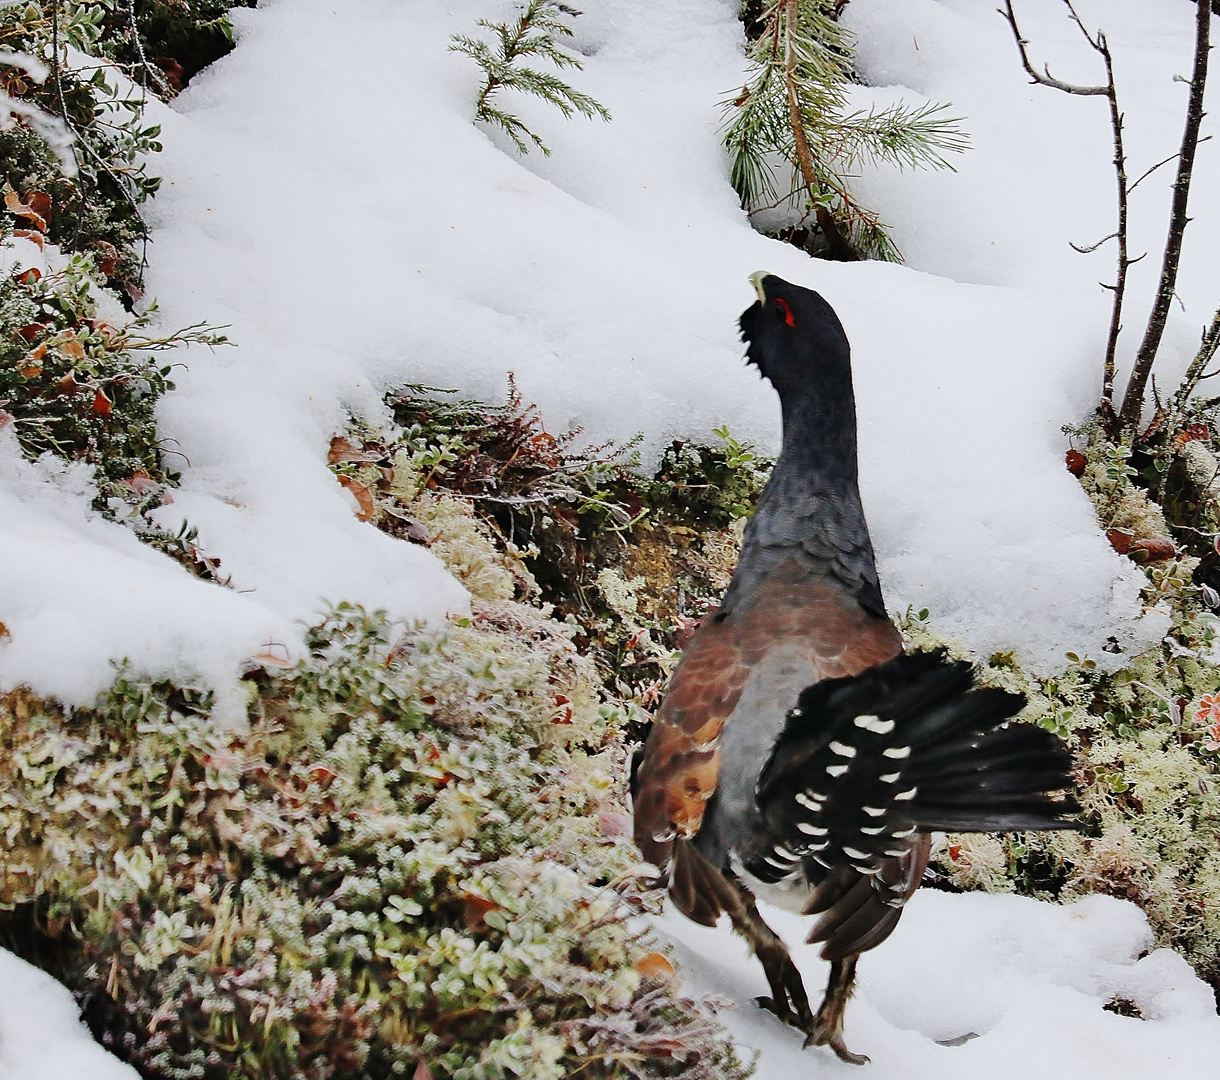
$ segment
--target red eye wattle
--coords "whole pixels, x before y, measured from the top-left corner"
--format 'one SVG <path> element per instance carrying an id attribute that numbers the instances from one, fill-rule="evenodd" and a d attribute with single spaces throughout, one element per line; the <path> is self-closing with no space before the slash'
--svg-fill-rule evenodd
<path id="1" fill-rule="evenodd" d="M 789 305 L 783 298 L 777 297 L 775 301 L 776 310 L 778 315 L 782 316 L 784 323 L 790 327 L 795 327 L 795 320 L 793 314 Z"/>

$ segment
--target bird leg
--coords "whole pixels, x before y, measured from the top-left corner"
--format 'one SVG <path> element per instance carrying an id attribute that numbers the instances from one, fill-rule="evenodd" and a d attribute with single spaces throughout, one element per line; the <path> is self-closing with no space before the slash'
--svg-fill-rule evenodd
<path id="1" fill-rule="evenodd" d="M 734 887 L 737 903 L 725 907 L 734 928 L 750 945 L 752 950 L 762 965 L 771 991 L 771 996 L 757 998 L 757 1004 L 774 1013 L 780 1020 L 809 1034 L 815 1022 L 801 974 L 791 959 L 787 946 L 762 918 L 750 893 L 732 875 L 725 874 Z"/>
<path id="2" fill-rule="evenodd" d="M 829 1046 L 843 1062 L 862 1065 L 869 1062 L 869 1057 L 851 1052 L 845 1045 L 842 1032 L 844 1011 L 853 991 L 858 956 L 852 955 L 844 959 L 832 961 L 830 975 L 825 996 L 811 1027 L 804 1029 L 807 1033 L 806 1045 Z"/>
<path id="3" fill-rule="evenodd" d="M 833 961 L 825 996 L 816 1016 L 812 1012 L 800 972 L 792 960 L 787 946 L 762 918 L 752 896 L 727 870 L 723 876 L 732 884 L 735 901 L 724 904 L 734 929 L 746 940 L 763 967 L 772 995 L 756 999 L 759 1006 L 773 1013 L 782 1021 L 806 1034 L 805 1046 L 828 1046 L 843 1062 L 860 1065 L 869 1063 L 868 1057 L 851 1052 L 843 1042 L 842 1026 L 844 1011 L 853 991 L 857 956 Z"/>

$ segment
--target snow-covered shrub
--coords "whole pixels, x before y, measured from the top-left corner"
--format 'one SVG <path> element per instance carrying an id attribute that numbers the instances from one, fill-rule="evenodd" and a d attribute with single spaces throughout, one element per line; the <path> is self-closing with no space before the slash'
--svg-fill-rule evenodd
<path id="1" fill-rule="evenodd" d="M 1168 615 L 1169 625 L 1161 643 L 1110 672 L 1091 658 L 1068 653 L 1069 666 L 1061 675 L 1039 678 L 1019 666 L 1010 653 L 980 661 L 984 681 L 1025 693 L 1030 701 L 1022 716 L 1060 734 L 1074 751 L 1084 831 L 1003 836 L 1001 865 L 996 849 L 970 837 L 950 837 L 936 864 L 952 887 L 1010 891 L 1068 900 L 1096 891 L 1133 900 L 1146 910 L 1161 943 L 1176 947 L 1220 990 L 1220 795 L 1216 776 L 1220 761 L 1220 620 L 1204 606 L 1202 589 L 1191 583 L 1199 558 L 1173 550 L 1173 531 L 1147 486 L 1178 465 L 1159 468 L 1145 457 L 1146 477 L 1132 463 L 1132 450 L 1093 431 L 1088 447 L 1069 456 L 1113 543 L 1145 566 L 1145 605 Z M 902 627 L 914 645 L 929 646 L 941 643 L 923 612 L 904 618 Z M 1170 506 L 1191 505 L 1195 526 L 1215 511 L 1199 499 L 1187 500 L 1180 486 Z"/>
<path id="2" fill-rule="evenodd" d="M 250 730 L 238 733 L 215 725 L 205 691 L 120 678 L 94 709 L 66 712 L 18 691 L 0 702 L 4 760 L 0 767 L 0 901 L 22 911 L 65 948 L 64 977 L 115 1049 L 156 1077 L 345 1077 L 420 1075 L 460 1078 L 602 1076 L 743 1076 L 719 1029 L 647 962 L 656 948 L 637 915 L 646 899 L 635 885 L 637 856 L 624 835 L 618 713 L 599 705 L 589 665 L 572 647 L 569 629 L 522 605 L 500 602 L 435 634 L 408 630 L 354 608 L 340 607 L 309 633 L 310 657 L 291 671 L 250 675 Z"/>
<path id="3" fill-rule="evenodd" d="M 19 265 L 0 279 L 0 423 L 12 424 L 20 447 L 30 459 L 46 453 L 93 466 L 98 508 L 109 515 L 120 502 L 136 509 L 158 505 L 168 474 L 163 463 L 154 414 L 157 399 L 171 387 L 171 367 L 160 362 L 154 354 L 189 340 L 217 344 L 224 340 L 197 327 L 162 337 L 145 333 L 156 308 L 137 318 L 126 318 L 117 304 L 100 305 L 104 295 L 95 286 L 95 263 L 90 255 L 63 257 L 48 247 L 44 264 L 60 267 L 45 274 L 36 266 Z M 114 313 L 101 314 L 107 305 Z"/>

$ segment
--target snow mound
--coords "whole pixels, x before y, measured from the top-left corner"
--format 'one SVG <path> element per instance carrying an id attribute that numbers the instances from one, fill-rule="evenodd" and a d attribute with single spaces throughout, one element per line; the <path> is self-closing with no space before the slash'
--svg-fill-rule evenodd
<path id="1" fill-rule="evenodd" d="M 6 1080 L 138 1080 L 137 1071 L 121 1063 L 96 1044 L 80 1019 L 78 1010 L 70 992 L 49 976 L 5 950 L 0 950 L 0 984 L 4 989 L 0 1004 L 0 1075 Z"/>
<path id="2" fill-rule="evenodd" d="M 848 1047 L 871 1058 L 870 1074 L 907 1080 L 969 1080 L 981 1076 L 1002 1080 L 1106 1078 L 1110 1080 L 1175 1080 L 1188 1075 L 1208 1075 L 1220 1050 L 1220 1024 L 1212 992 L 1181 957 L 1166 948 L 1148 952 L 1153 940 L 1144 916 L 1132 903 L 1096 895 L 1066 907 L 1010 895 L 950 894 L 923 889 L 912 898 L 893 937 L 860 961 L 858 989 L 846 1013 L 845 1034 Z M 825 1049 L 802 1050 L 802 1036 L 756 1006 L 753 999 L 768 992 L 761 967 L 726 924 L 713 929 L 697 926 L 670 909 L 659 926 L 673 942 L 685 993 L 715 995 L 735 1004 L 718 1014 L 742 1047 L 760 1052 L 756 1080 L 857 1075 Z M 760 903 L 764 917 L 788 943 L 814 1001 L 820 1001 L 829 968 L 803 940 L 811 920 Z M 1143 1016 L 1120 1015 L 1104 1006 L 1115 1003 L 1130 1012 L 1133 1005 Z"/>

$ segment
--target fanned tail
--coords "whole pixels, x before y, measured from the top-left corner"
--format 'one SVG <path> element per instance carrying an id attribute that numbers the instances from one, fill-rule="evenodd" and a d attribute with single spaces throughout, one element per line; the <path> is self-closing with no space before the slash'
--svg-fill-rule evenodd
<path id="1" fill-rule="evenodd" d="M 1023 696 L 992 688 L 976 688 L 971 664 L 947 661 L 943 650 L 898 656 L 853 678 L 826 680 L 804 690 L 760 778 L 757 803 L 768 825 L 766 847 L 744 862 L 748 871 L 765 881 L 777 881 L 791 873 L 798 862 L 809 858 L 830 869 L 847 866 L 872 879 L 874 888 L 896 907 L 904 901 L 883 871 L 891 860 L 908 856 L 917 834 L 930 831 L 993 832 L 1074 828 L 1079 805 L 1071 797 L 1052 794 L 1071 787 L 1071 758 L 1060 739 L 1029 724 L 1006 724 L 1026 704 Z"/>

